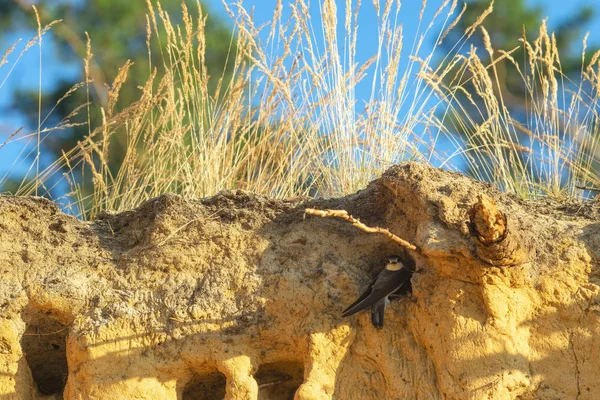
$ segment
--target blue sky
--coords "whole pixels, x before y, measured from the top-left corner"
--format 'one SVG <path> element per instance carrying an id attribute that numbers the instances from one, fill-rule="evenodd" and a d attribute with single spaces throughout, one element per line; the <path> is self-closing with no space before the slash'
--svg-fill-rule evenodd
<path id="1" fill-rule="evenodd" d="M 0 70 L 0 119 L 0 144 L 4 141 L 9 134 L 25 123 L 23 118 L 6 109 L 14 89 L 20 87 L 38 88 L 39 82 L 39 54 L 37 48 L 31 48 L 19 62 L 7 81 L 3 84 L 4 78 L 12 64 L 3 66 Z M 359 20 L 359 35 L 362 39 L 358 45 L 357 62 L 365 61 L 374 54 L 374 46 L 377 42 L 377 20 L 371 0 L 363 0 Z M 53 58 L 53 48 L 50 36 L 45 36 L 42 49 L 42 88 L 51 88 L 58 78 L 76 74 L 79 69 L 77 65 L 68 66 Z M 595 0 L 572 0 L 567 2 L 563 0 L 531 0 L 529 4 L 542 6 L 548 19 L 550 29 L 559 23 L 565 15 L 570 15 L 582 6 L 595 4 Z M 404 29 L 405 43 L 412 43 L 417 29 L 418 17 L 422 1 L 412 0 L 404 0 L 402 6 L 401 19 Z M 0 181 L 6 173 L 22 173 L 30 164 L 25 162 L 19 167 L 11 166 L 23 147 L 19 142 L 0 149 Z M 271 20 L 276 0 L 244 0 L 245 9 L 254 9 L 254 15 L 257 25 Z M 587 28 L 590 32 L 589 45 L 600 45 L 600 7 L 596 5 L 598 9 L 594 20 Z M 22 31 L 12 35 L 4 42 L 0 44 L 0 55 L 4 52 L 12 42 L 20 37 L 24 38 L 22 45 L 31 37 L 32 32 Z M 221 16 L 224 20 L 229 22 L 229 17 L 226 13 L 221 0 L 206 0 L 212 12 Z M 429 21 L 442 0 L 429 0 L 425 21 Z M 319 19 L 319 0 L 312 0 L 310 13 L 315 25 Z M 365 86 L 358 88 L 357 97 L 368 96 L 369 88 Z M 427 40 L 423 54 L 429 53 L 434 40 Z M 337 1 L 340 18 L 343 13 L 344 1 Z M 227 0 L 229 4 L 234 1 Z M 578 52 L 580 48 L 574 50 Z"/>

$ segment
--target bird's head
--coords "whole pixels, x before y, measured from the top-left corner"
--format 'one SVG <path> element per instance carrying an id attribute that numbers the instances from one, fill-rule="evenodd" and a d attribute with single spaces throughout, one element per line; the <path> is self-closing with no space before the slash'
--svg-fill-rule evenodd
<path id="1" fill-rule="evenodd" d="M 390 256 L 388 259 L 388 263 L 393 264 L 401 262 L 400 257 L 395 255 L 394 256 Z"/>
<path id="2" fill-rule="evenodd" d="M 386 269 L 387 269 L 391 271 L 396 271 L 402 268 L 403 264 L 399 256 L 392 256 L 388 258 L 388 263 L 387 261 Z"/>

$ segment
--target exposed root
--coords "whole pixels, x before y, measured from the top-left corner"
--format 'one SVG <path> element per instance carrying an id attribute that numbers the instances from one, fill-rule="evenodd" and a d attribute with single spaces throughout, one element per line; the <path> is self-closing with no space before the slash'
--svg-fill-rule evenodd
<path id="1" fill-rule="evenodd" d="M 403 247 L 421 253 L 420 249 L 415 245 L 391 233 L 388 229 L 377 227 L 370 227 L 364 224 L 358 219 L 353 217 L 345 210 L 333 210 L 331 209 L 323 210 L 308 208 L 304 210 L 306 214 L 314 215 L 322 217 L 337 217 L 345 220 L 351 223 L 355 227 L 367 233 L 379 233 L 383 234 L 396 243 Z"/>

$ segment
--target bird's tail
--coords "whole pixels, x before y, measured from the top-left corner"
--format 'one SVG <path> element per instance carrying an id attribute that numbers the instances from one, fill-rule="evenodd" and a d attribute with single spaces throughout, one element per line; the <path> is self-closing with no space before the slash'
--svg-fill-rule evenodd
<path id="1" fill-rule="evenodd" d="M 379 328 L 383 328 L 384 322 L 384 316 L 386 307 L 389 303 L 389 299 L 388 301 L 387 298 L 374 304 L 371 311 L 371 315 L 372 323 L 375 327 Z"/>

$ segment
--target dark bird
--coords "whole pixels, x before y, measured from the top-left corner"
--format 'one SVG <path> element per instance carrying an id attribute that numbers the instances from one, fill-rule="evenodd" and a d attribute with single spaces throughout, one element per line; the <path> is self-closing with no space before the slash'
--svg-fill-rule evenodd
<path id="1" fill-rule="evenodd" d="M 391 256 L 385 267 L 377 277 L 360 297 L 343 311 L 342 317 L 347 317 L 367 308 L 371 306 L 371 317 L 372 323 L 375 327 L 382 328 L 384 323 L 384 313 L 386 308 L 389 303 L 389 296 L 398 293 L 407 291 L 410 285 L 410 280 L 413 270 L 401 262 L 399 256 Z"/>

